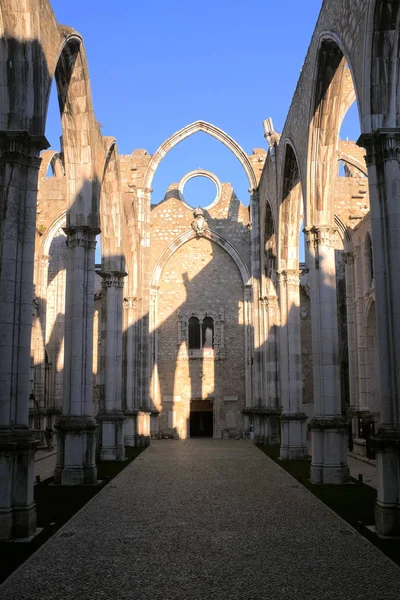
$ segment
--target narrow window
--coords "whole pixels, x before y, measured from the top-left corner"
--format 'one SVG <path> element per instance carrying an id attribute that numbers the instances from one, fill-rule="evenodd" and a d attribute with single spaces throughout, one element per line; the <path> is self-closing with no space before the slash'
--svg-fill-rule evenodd
<path id="1" fill-rule="evenodd" d="M 207 317 L 203 319 L 202 328 L 202 348 L 209 349 L 214 349 L 214 322 L 211 317 Z"/>
<path id="2" fill-rule="evenodd" d="M 200 323 L 198 318 L 193 316 L 189 318 L 188 329 L 188 345 L 189 349 L 200 349 L 200 341 L 201 343 L 200 334 Z"/>

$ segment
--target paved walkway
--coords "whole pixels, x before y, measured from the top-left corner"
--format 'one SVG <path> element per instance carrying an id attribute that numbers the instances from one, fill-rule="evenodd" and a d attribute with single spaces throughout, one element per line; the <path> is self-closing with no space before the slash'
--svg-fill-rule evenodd
<path id="1" fill-rule="evenodd" d="M 350 471 L 351 476 L 358 480 L 359 474 L 362 474 L 364 483 L 376 489 L 377 488 L 377 484 L 376 465 L 370 463 L 362 460 L 353 455 L 348 455 L 348 463 Z"/>
<path id="2" fill-rule="evenodd" d="M 156 441 L 100 493 L 25 564 L 8 579 L 0 590 L 1 600 L 68 600 L 84 598 L 111 600 L 220 600 L 398 600 L 400 596 L 400 569 L 321 503 L 277 465 L 247 441 Z"/>
<path id="3" fill-rule="evenodd" d="M 46 449 L 47 450 L 37 450 L 35 457 L 35 476 L 39 475 L 42 482 L 43 481 L 48 478 L 53 476 L 56 463 L 56 448 L 50 451 Z"/>

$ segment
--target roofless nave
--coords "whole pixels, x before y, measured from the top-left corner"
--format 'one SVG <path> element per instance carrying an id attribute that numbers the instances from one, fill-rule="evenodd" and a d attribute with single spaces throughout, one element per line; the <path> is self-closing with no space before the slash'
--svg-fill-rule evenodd
<path id="1" fill-rule="evenodd" d="M 280 445 L 282 457 L 293 459 L 312 453 L 311 478 L 315 483 L 344 483 L 347 478 L 347 424 L 376 424 L 375 444 L 378 484 L 376 527 L 383 535 L 398 532 L 400 525 L 400 382 L 400 292 L 398 266 L 400 211 L 398 202 L 399 156 L 398 36 L 400 8 L 394 1 L 324 0 L 283 132 L 275 133 L 271 121 L 264 122 L 268 151 L 256 149 L 249 156 L 225 131 L 199 120 L 171 136 L 152 156 L 141 149 L 120 157 L 116 139 L 102 136 L 93 110 L 88 67 L 81 35 L 57 23 L 48 0 L 0 0 L 1 56 L 1 158 L 0 299 L 1 467 L 0 538 L 5 539 L 28 537 L 37 529 L 33 496 L 35 436 L 50 424 L 57 429 L 57 464 L 53 480 L 62 486 L 96 482 L 96 454 L 104 460 L 124 460 L 124 446 L 146 443 L 151 437 L 209 435 L 220 438 L 248 436 L 252 430 L 258 440 Z M 216 183 L 217 195 L 212 205 L 194 213 L 184 200 L 184 182 L 202 172 L 193 171 L 170 185 L 163 200 L 152 198 L 151 181 L 162 159 L 177 143 L 200 130 L 216 138 L 236 155 L 249 180 L 250 209 L 216 173 L 206 173 Z M 62 127 L 62 153 L 48 150 L 44 132 L 51 80 L 56 79 Z M 339 140 L 340 125 L 354 99 L 358 105 L 362 135 L 358 143 Z M 299 265 L 299 231 L 303 224 L 307 240 L 306 265 Z M 101 233 L 102 266 L 95 268 L 96 238 Z M 365 453 L 365 440 L 356 437 L 355 448 Z"/>

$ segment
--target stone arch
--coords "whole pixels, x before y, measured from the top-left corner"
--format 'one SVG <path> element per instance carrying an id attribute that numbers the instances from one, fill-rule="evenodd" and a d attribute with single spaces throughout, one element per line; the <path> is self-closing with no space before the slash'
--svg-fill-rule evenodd
<path id="1" fill-rule="evenodd" d="M 52 240 L 55 234 L 60 228 L 65 228 L 67 220 L 67 214 L 64 210 L 53 222 L 48 228 L 42 238 L 41 242 L 42 256 L 48 256 Z"/>
<path id="2" fill-rule="evenodd" d="M 87 60 L 82 38 L 78 33 L 69 31 L 61 47 L 54 75 L 56 81 L 62 126 L 63 138 L 63 152 L 67 185 L 67 226 L 88 226 L 95 229 L 99 227 L 98 208 L 100 185 L 96 171 L 95 153 L 98 140 L 98 127 L 94 115 Z"/>
<path id="3" fill-rule="evenodd" d="M 108 145 L 103 170 L 101 185 L 100 210 L 100 221 L 102 240 L 102 270 L 107 271 L 112 271 L 123 272 L 125 268 L 125 257 L 123 253 L 124 229 L 124 219 L 120 181 L 120 165 L 117 144 L 114 139 L 109 140 L 105 140 Z"/>
<path id="4" fill-rule="evenodd" d="M 333 180 L 337 167 L 337 154 L 340 129 L 346 110 L 349 106 L 354 94 L 359 105 L 359 95 L 357 91 L 357 82 L 354 78 L 354 72 L 349 58 L 349 54 L 341 41 L 334 32 L 325 32 L 320 35 L 314 71 L 314 87 L 311 102 L 308 160 L 308 179 L 310 183 L 307 196 L 307 209 L 308 224 L 323 224 L 334 223 L 334 208 L 329 183 Z M 349 87 L 350 75 L 353 86 L 353 92 Z"/>
<path id="5" fill-rule="evenodd" d="M 59 152 L 52 150 L 46 150 L 42 152 L 41 157 L 42 160 L 39 172 L 39 180 L 44 177 L 46 177 L 49 167 L 51 167 L 54 177 L 65 177 L 65 171 L 62 156 Z"/>
<path id="6" fill-rule="evenodd" d="M 163 270 L 170 257 L 182 246 L 187 242 L 197 237 L 195 231 L 191 230 L 188 230 L 175 239 L 164 251 L 158 260 L 154 268 L 151 279 L 151 287 L 157 288 Z M 203 233 L 203 237 L 217 244 L 227 252 L 231 257 L 240 271 L 244 286 L 251 286 L 251 280 L 249 271 L 243 259 L 236 249 L 232 245 L 231 243 L 217 233 L 208 229 Z"/>
<path id="7" fill-rule="evenodd" d="M 355 157 L 351 155 L 341 151 L 338 151 L 338 161 L 342 161 L 347 163 L 351 165 L 357 169 L 366 176 L 368 176 L 368 172 L 367 167 L 365 162 L 362 162 Z"/>
<path id="8" fill-rule="evenodd" d="M 251 191 L 257 187 L 257 179 L 253 168 L 249 158 L 237 142 L 222 130 L 211 124 L 200 120 L 188 125 L 175 133 L 160 146 L 151 159 L 144 176 L 143 185 L 143 189 L 151 189 L 153 178 L 158 167 L 162 160 L 169 151 L 180 142 L 198 132 L 203 132 L 213 137 L 225 145 L 236 157 L 242 165 L 246 173 Z"/>
<path id="9" fill-rule="evenodd" d="M 284 158 L 282 174 L 281 202 L 279 209 L 279 236 L 278 261 L 279 269 L 298 269 L 299 239 L 299 233 L 301 221 L 302 181 L 297 155 L 293 144 L 290 140 L 286 140 L 284 147 Z"/>

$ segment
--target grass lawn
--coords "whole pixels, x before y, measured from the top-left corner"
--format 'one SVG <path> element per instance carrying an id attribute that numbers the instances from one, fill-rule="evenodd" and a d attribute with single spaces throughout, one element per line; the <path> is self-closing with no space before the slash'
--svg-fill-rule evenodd
<path id="1" fill-rule="evenodd" d="M 279 446 L 272 446 L 258 445 L 258 448 L 285 470 L 325 504 L 356 529 L 390 558 L 400 566 L 400 540 L 383 540 L 365 527 L 374 524 L 374 505 L 376 498 L 376 489 L 352 479 L 352 484 L 340 486 L 334 485 L 316 485 L 309 482 L 310 470 L 310 459 L 304 460 L 279 460 Z"/>
<path id="2" fill-rule="evenodd" d="M 109 481 L 117 475 L 139 455 L 145 449 L 144 445 L 139 447 L 126 447 L 126 461 L 102 462 L 97 464 L 99 485 L 95 486 L 52 486 L 52 477 L 34 486 L 34 491 L 37 513 L 37 526 L 43 530 L 30 543 L 8 542 L 0 543 L 0 553 L 3 558 L 0 562 L 0 583 L 45 542 L 94 496 L 107 485 Z"/>

